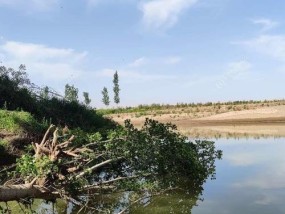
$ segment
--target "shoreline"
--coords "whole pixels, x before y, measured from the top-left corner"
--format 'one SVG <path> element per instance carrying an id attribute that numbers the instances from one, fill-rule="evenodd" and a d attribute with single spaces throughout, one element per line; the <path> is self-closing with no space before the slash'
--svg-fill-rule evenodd
<path id="1" fill-rule="evenodd" d="M 284 124 L 285 126 L 285 117 L 271 117 L 267 118 L 253 118 L 237 119 L 233 119 L 213 120 L 178 120 L 173 123 L 178 124 L 176 125 L 181 124 L 181 125 L 186 123 L 193 127 L 208 126 L 231 126 L 244 125 L 242 126 L 251 125 L 249 126 L 269 125 Z"/>

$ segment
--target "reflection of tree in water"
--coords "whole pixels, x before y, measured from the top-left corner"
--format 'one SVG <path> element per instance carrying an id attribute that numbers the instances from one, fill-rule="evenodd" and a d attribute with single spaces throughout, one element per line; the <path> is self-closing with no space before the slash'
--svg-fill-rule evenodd
<path id="1" fill-rule="evenodd" d="M 167 192 L 159 196 L 155 196 L 149 200 L 145 203 L 134 206 L 131 210 L 131 213 L 151 213 L 155 214 L 168 213 L 191 213 L 191 210 L 193 206 L 197 205 L 197 201 L 199 200 L 199 195 L 201 195 L 197 192 L 193 193 L 191 193 L 181 190 L 177 190 L 175 191 Z"/>
<path id="2" fill-rule="evenodd" d="M 259 130 L 258 129 L 257 131 L 249 129 L 248 126 L 244 125 L 245 126 L 228 126 L 226 130 L 222 129 L 225 127 L 221 126 L 220 128 L 215 126 L 213 130 L 211 126 L 207 127 L 195 127 L 183 128 L 186 129 L 182 132 L 187 136 L 197 139 L 201 138 L 216 139 L 226 138 L 227 139 L 247 139 L 251 138 L 256 139 L 261 139 L 259 138 L 266 139 L 272 138 L 276 139 L 283 138 L 284 136 L 284 127 L 276 125 L 265 125 L 261 126 L 259 125 Z M 265 129 L 265 133 L 259 133 L 259 131 Z"/>

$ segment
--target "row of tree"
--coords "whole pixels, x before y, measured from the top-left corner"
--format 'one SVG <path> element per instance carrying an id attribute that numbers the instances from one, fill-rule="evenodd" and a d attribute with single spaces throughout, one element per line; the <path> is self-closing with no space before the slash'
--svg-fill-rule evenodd
<path id="1" fill-rule="evenodd" d="M 120 102 L 120 98 L 119 94 L 120 90 L 119 83 L 119 79 L 117 71 L 116 71 L 113 78 L 113 82 L 114 86 L 113 85 L 114 99 L 114 103 L 119 104 Z M 110 98 L 108 92 L 108 90 L 105 86 L 102 91 L 102 96 L 103 94 L 102 102 L 105 104 L 103 105 L 109 106 L 110 102 Z"/>
<path id="2" fill-rule="evenodd" d="M 108 120 L 100 115 L 98 115 L 96 111 L 88 106 L 91 102 L 88 93 L 84 93 L 85 100 L 85 104 L 78 101 L 78 89 L 71 85 L 66 85 L 65 95 L 63 96 L 58 93 L 50 87 L 47 86 L 43 88 L 38 86 L 31 82 L 27 75 L 25 66 L 21 64 L 18 69 L 9 68 L 4 66 L 0 66 L 0 108 L 5 107 L 5 109 L 13 111 L 16 110 L 21 110 L 29 112 L 39 121 L 48 121 L 57 125 L 67 125 L 74 128 L 79 128 L 87 130 L 99 129 L 108 126 L 113 126 L 113 122 Z"/>
<path id="3" fill-rule="evenodd" d="M 70 102 L 79 102 L 78 98 L 78 94 L 79 90 L 73 85 L 66 84 L 65 87 L 65 94 L 64 96 L 65 100 L 69 101 Z M 114 102 L 115 104 L 119 104 L 120 102 L 120 94 L 119 79 L 118 72 L 116 71 L 113 77 L 113 82 Z M 110 99 L 108 89 L 105 87 L 104 87 L 101 93 L 102 93 L 102 101 L 105 106 L 109 106 L 110 104 Z M 91 100 L 88 92 L 83 92 L 83 96 L 84 98 L 83 103 L 87 106 L 89 106 L 91 102 Z M 49 88 L 47 87 L 45 87 L 42 92 L 42 95 L 41 95 L 44 99 L 48 99 L 49 97 Z"/>

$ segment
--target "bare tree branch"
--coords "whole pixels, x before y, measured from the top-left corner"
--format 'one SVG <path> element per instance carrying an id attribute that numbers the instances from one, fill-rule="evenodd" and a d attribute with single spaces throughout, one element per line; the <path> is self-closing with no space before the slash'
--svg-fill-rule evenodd
<path id="1" fill-rule="evenodd" d="M 124 157 L 119 157 L 115 159 L 110 159 L 95 165 L 85 170 L 77 175 L 76 176 L 75 178 L 77 179 L 82 177 L 86 174 L 96 170 L 97 169 L 101 167 L 116 161 L 122 160 L 123 158 Z"/>
<path id="2" fill-rule="evenodd" d="M 50 131 L 54 126 L 52 123 L 47 130 L 40 144 L 41 145 L 43 145 L 45 142 L 48 135 Z"/>

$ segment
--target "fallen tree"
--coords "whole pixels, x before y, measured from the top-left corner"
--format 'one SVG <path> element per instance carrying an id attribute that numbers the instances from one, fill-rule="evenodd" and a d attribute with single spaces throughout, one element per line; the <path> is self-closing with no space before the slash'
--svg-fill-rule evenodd
<path id="1" fill-rule="evenodd" d="M 84 195 L 89 197 L 96 193 L 113 193 L 121 191 L 134 191 L 138 195 L 131 201 L 139 201 L 140 196 L 146 194 L 157 194 L 162 191 L 183 187 L 185 191 L 196 191 L 197 195 L 201 194 L 203 182 L 210 176 L 215 176 L 215 159 L 221 157 L 221 151 L 216 151 L 212 141 L 199 141 L 191 142 L 185 137 L 177 133 L 175 125 L 168 124 L 161 124 L 156 121 L 147 119 L 142 129 L 138 130 L 129 121 L 125 121 L 125 128 L 119 127 L 115 130 L 109 132 L 108 136 L 104 139 L 97 133 L 87 135 L 85 141 L 79 139 L 51 125 L 46 132 L 41 142 L 32 143 L 34 154 L 27 154 L 18 159 L 16 169 L 0 188 L 0 201 L 18 200 L 25 198 L 41 198 L 47 200 L 62 198 L 80 206 L 86 203 L 86 198 L 79 197 Z"/>

